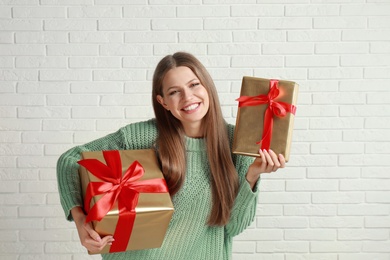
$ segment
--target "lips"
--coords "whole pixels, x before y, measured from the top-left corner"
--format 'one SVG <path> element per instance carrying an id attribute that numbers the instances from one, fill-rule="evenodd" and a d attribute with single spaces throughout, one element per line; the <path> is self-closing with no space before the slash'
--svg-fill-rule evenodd
<path id="1" fill-rule="evenodd" d="M 194 110 L 199 107 L 200 104 L 198 103 L 194 103 L 196 104 L 192 104 L 183 108 L 182 110 L 186 111 L 187 112 Z"/>

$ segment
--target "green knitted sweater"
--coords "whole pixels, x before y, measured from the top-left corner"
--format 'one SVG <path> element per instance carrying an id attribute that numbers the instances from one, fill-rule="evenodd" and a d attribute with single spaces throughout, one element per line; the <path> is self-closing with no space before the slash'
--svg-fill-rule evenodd
<path id="1" fill-rule="evenodd" d="M 232 156 L 239 178 L 239 190 L 229 223 L 222 227 L 207 226 L 207 221 L 210 213 L 211 201 L 210 171 L 206 153 L 205 139 L 199 139 L 186 137 L 187 170 L 184 184 L 177 194 L 173 195 L 172 200 L 175 210 L 171 220 L 163 243 L 161 248 L 123 252 L 102 255 L 103 259 L 154 260 L 226 260 L 231 259 L 232 251 L 232 241 L 234 236 L 240 233 L 251 224 L 255 216 L 258 194 L 257 185 L 253 192 L 245 177 L 249 165 L 253 162 L 253 158 L 236 155 Z M 73 207 L 82 205 L 82 200 L 77 161 L 80 160 L 81 151 L 140 149 L 152 148 L 157 136 L 156 120 L 152 119 L 148 121 L 130 124 L 120 129 L 116 132 L 86 144 L 72 148 L 59 157 L 57 165 L 57 177 L 61 203 L 68 220 L 73 220 L 70 211 Z M 229 136 L 232 141 L 234 126 L 228 125 Z"/>

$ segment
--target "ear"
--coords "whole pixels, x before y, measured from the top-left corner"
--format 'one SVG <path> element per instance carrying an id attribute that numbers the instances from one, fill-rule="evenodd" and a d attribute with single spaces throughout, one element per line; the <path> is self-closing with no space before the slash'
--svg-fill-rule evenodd
<path id="1" fill-rule="evenodd" d="M 168 105 L 166 104 L 165 103 L 162 96 L 161 95 L 157 95 L 157 100 L 165 109 L 169 111 Z"/>

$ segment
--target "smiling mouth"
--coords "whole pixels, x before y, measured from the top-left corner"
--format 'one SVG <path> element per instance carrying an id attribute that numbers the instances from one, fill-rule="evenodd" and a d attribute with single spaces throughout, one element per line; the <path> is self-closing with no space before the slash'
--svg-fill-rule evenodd
<path id="1" fill-rule="evenodd" d="M 199 107 L 200 104 L 198 103 L 194 104 L 192 104 L 188 106 L 183 108 L 184 111 L 190 111 L 195 109 Z"/>

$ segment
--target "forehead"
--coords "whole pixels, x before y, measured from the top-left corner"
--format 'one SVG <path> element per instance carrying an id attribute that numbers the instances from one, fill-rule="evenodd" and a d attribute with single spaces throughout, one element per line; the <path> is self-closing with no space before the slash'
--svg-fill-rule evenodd
<path id="1" fill-rule="evenodd" d="M 188 83 L 193 80 L 198 78 L 190 68 L 184 66 L 180 66 L 169 70 L 164 77 L 162 84 L 164 89 L 170 87 L 178 86 L 182 86 Z"/>

